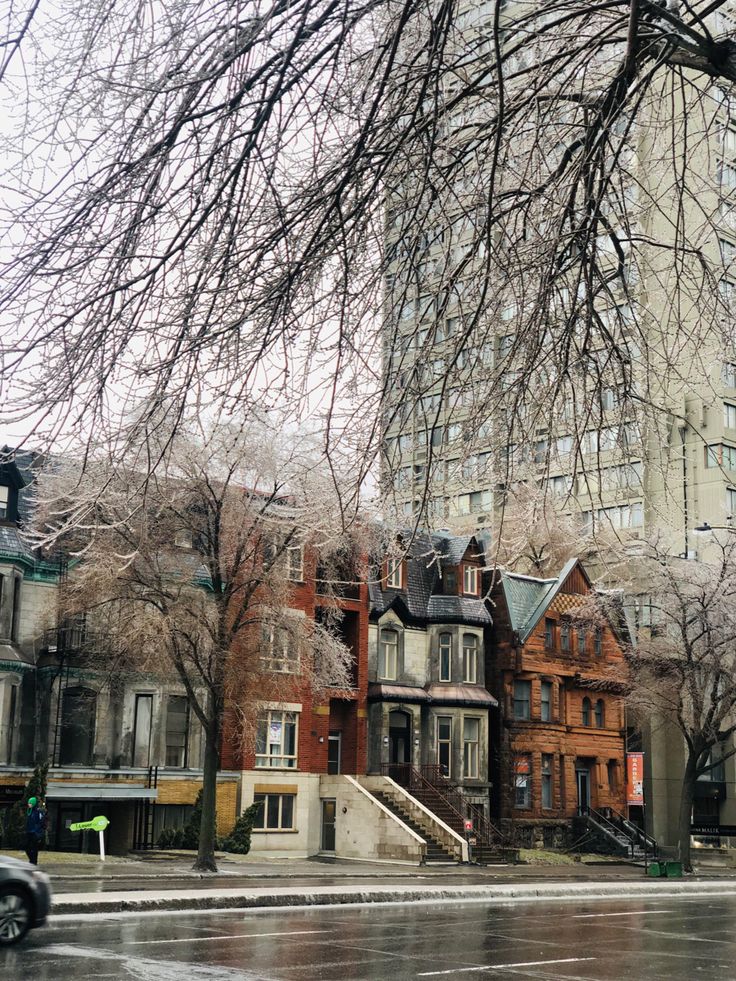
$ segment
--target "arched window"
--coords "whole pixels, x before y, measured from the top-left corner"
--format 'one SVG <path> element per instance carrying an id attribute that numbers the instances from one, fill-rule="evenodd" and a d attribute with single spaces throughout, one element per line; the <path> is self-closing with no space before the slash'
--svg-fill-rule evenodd
<path id="1" fill-rule="evenodd" d="M 595 720 L 595 726 L 599 728 L 603 728 L 605 724 L 605 709 L 603 699 L 597 699 L 595 706 L 594 714 Z"/>
<path id="2" fill-rule="evenodd" d="M 61 708 L 60 713 L 61 727 L 59 741 L 59 765 L 81 765 L 88 766 L 92 764 L 95 732 L 97 692 L 83 687 L 70 687 L 64 689 L 61 695 Z"/>
<path id="3" fill-rule="evenodd" d="M 451 633 L 443 633 L 439 635 L 439 680 L 446 682 L 451 681 L 452 639 Z"/>
<path id="4" fill-rule="evenodd" d="M 591 703 L 590 699 L 586 696 L 582 702 L 582 724 L 585 726 L 591 726 Z"/>
<path id="5" fill-rule="evenodd" d="M 473 684 L 477 683 L 478 669 L 478 638 L 473 634 L 467 633 L 463 635 L 463 678 L 464 682 Z"/>
<path id="6" fill-rule="evenodd" d="M 391 629 L 382 629 L 380 632 L 378 666 L 378 674 L 379 678 L 389 680 L 396 680 L 398 676 L 398 656 L 399 642 L 398 631 Z"/>

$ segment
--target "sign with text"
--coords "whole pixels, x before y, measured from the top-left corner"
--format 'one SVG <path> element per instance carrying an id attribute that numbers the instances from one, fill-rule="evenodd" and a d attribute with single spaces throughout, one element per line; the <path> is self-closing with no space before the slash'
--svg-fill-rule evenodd
<path id="1" fill-rule="evenodd" d="M 644 772 L 644 753 L 626 753 L 626 794 L 627 804 L 632 805 L 644 805 L 644 800 L 643 780 Z"/>
<path id="2" fill-rule="evenodd" d="M 701 822 L 692 824 L 690 830 L 692 835 L 705 836 L 709 836 L 713 837 L 720 836 L 732 837 L 736 836 L 736 826 L 732 825 L 706 824 Z"/>
<path id="3" fill-rule="evenodd" d="M 0 804 L 11 804 L 23 799 L 25 791 L 25 787 L 23 784 L 19 785 L 7 784 L 0 784 Z"/>
<path id="4" fill-rule="evenodd" d="M 86 822 L 79 822 L 69 825 L 69 829 L 73 831 L 94 830 L 92 831 L 103 832 L 107 828 L 110 822 L 105 816 L 98 816 Z"/>

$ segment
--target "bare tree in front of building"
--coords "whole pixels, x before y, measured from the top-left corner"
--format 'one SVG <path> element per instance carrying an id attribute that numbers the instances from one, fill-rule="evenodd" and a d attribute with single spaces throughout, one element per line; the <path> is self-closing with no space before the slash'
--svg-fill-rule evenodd
<path id="1" fill-rule="evenodd" d="M 74 459 L 39 476 L 35 541 L 65 545 L 77 556 L 62 598 L 66 613 L 82 613 L 102 621 L 111 648 L 96 655 L 104 659 L 115 654 L 119 668 L 178 679 L 204 732 L 202 815 L 196 869 L 215 870 L 215 812 L 217 776 L 227 708 L 242 730 L 229 735 L 239 739 L 248 724 L 254 729 L 258 682 L 276 657 L 292 660 L 289 668 L 303 685 L 349 687 L 352 656 L 330 622 L 288 615 L 294 580 L 302 577 L 303 546 L 339 551 L 343 527 L 332 471 L 326 476 L 310 449 L 264 425 L 208 427 L 193 419 L 162 443 L 159 431 L 121 462 L 93 461 L 82 471 Z M 138 454 L 157 453 L 158 462 L 153 476 Z"/>
<path id="2" fill-rule="evenodd" d="M 629 593 L 646 591 L 646 620 L 636 628 L 635 640 L 628 650 L 627 677 L 621 679 L 628 689 L 628 705 L 635 715 L 662 720 L 682 739 L 683 757 L 682 783 L 678 822 L 679 853 L 685 869 L 691 869 L 691 823 L 697 781 L 711 774 L 714 768 L 736 752 L 733 739 L 736 732 L 736 536 L 727 533 L 725 540 L 713 543 L 714 557 L 710 563 L 691 561 L 672 556 L 655 541 L 641 546 L 638 556 L 628 558 L 635 575 Z"/>

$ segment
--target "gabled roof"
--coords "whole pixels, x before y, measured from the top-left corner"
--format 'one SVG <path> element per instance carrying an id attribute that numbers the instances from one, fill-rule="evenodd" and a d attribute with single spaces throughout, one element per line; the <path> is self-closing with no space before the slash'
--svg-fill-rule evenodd
<path id="1" fill-rule="evenodd" d="M 481 600 L 470 597 L 438 595 L 438 589 L 444 568 L 459 565 L 471 544 L 475 545 L 482 562 L 483 556 L 483 545 L 473 535 L 455 536 L 443 532 L 428 534 L 418 534 L 412 539 L 407 551 L 406 574 L 406 590 L 382 589 L 380 582 L 369 582 L 369 594 L 372 616 L 376 619 L 392 608 L 402 618 L 404 614 L 411 620 L 429 622 L 470 622 L 480 624 L 491 623 L 491 617 L 485 605 Z"/>
<path id="2" fill-rule="evenodd" d="M 590 581 L 578 559 L 574 558 L 568 561 L 556 578 L 544 579 L 520 575 L 501 570 L 501 582 L 513 630 L 517 632 L 522 643 L 526 641 L 565 584 L 572 571 L 577 567 L 590 586 Z"/>

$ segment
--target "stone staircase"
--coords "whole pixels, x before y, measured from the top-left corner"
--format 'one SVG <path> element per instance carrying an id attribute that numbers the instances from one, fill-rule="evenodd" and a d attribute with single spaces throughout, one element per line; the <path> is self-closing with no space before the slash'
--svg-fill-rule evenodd
<path id="1" fill-rule="evenodd" d="M 451 863 L 456 863 L 455 855 L 439 840 L 428 826 L 422 825 L 415 821 L 407 809 L 403 807 L 399 801 L 382 791 L 373 791 L 373 796 L 413 831 L 421 836 L 426 841 L 426 863 L 434 862 Z"/>

